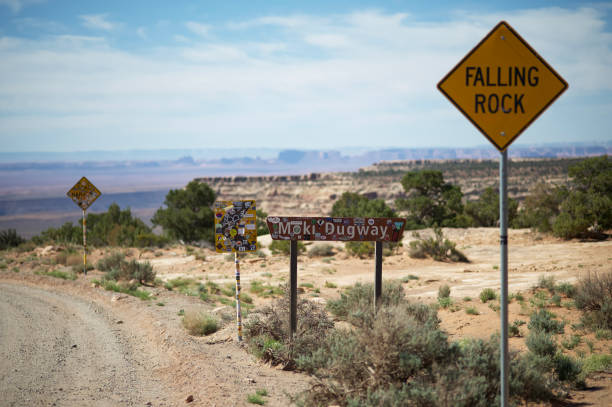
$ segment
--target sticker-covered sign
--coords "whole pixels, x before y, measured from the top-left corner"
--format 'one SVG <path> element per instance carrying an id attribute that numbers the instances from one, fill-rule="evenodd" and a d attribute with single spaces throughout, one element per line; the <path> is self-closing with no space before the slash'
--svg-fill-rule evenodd
<path id="1" fill-rule="evenodd" d="M 405 224 L 405 218 L 350 218 L 328 217 L 287 217 L 269 216 L 266 220 L 272 239 L 277 240 L 336 241 L 387 241 L 396 242 L 401 239 Z"/>
<path id="2" fill-rule="evenodd" d="M 217 252 L 251 252 L 257 250 L 256 204 L 254 200 L 243 200 L 239 201 L 218 201 L 214 203 L 215 221 L 215 246 Z"/>
<path id="3" fill-rule="evenodd" d="M 502 21 L 439 82 L 438 88 L 500 151 L 504 151 L 531 123 L 567 89 L 568 84 L 508 23 Z"/>
<path id="4" fill-rule="evenodd" d="M 86 210 L 102 193 L 85 177 L 83 177 L 67 192 L 67 196 L 73 200 L 82 210 Z"/>

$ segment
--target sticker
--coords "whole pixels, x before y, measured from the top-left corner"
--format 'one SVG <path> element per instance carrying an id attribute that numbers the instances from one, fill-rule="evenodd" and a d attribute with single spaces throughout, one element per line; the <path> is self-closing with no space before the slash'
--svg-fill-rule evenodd
<path id="1" fill-rule="evenodd" d="M 276 224 L 280 222 L 280 218 L 276 217 L 268 217 L 267 220 L 268 221 L 273 224 Z"/>
<path id="2" fill-rule="evenodd" d="M 325 220 L 323 219 L 319 219 L 315 222 L 320 226 L 322 226 L 325 222 Z"/>
<path id="3" fill-rule="evenodd" d="M 252 230 L 256 229 L 256 225 L 254 224 L 247 224 L 246 227 L 247 230 Z"/>
<path id="4" fill-rule="evenodd" d="M 368 223 L 370 226 L 374 225 L 375 222 L 374 219 L 370 219 L 372 218 L 368 219 Z"/>
<path id="5" fill-rule="evenodd" d="M 302 233 L 301 232 L 301 226 L 299 225 L 294 225 L 293 229 L 293 233 L 296 234 Z"/>

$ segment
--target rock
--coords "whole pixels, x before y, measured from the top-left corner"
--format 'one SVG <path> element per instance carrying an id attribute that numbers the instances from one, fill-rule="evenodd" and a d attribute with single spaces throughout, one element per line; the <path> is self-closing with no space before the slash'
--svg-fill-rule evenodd
<path id="1" fill-rule="evenodd" d="M 252 378 L 245 378 L 245 381 L 250 384 L 255 384 L 256 382 L 256 380 Z"/>
<path id="2" fill-rule="evenodd" d="M 122 320 L 118 320 L 117 319 L 116 324 L 123 324 L 123 321 Z"/>
<path id="3" fill-rule="evenodd" d="M 126 297 L 125 295 L 120 294 L 116 294 L 112 296 L 111 301 L 111 302 L 115 302 L 120 300 Z"/>
<path id="4" fill-rule="evenodd" d="M 185 401 L 188 403 L 190 403 L 194 401 L 194 399 L 193 395 L 189 395 L 186 399 Z"/>
<path id="5" fill-rule="evenodd" d="M 51 246 L 47 246 L 42 249 L 41 254 L 42 256 L 46 256 L 50 254 L 52 252 L 56 250 L 55 247 L 50 245 Z"/>
<path id="6" fill-rule="evenodd" d="M 74 344 L 70 347 L 73 348 L 77 348 L 77 344 Z"/>

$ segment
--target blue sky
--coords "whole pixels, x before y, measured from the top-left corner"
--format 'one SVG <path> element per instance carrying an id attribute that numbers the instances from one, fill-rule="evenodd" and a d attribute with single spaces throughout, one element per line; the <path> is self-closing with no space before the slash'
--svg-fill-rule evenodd
<path id="1" fill-rule="evenodd" d="M 437 82 L 500 20 L 507 20 L 567 81 L 571 87 L 515 143 L 612 142 L 612 2 L 522 1 L 302 1 L 112 1 L 0 0 L 0 152 L 257 147 L 324 149 L 351 147 L 470 147 L 489 143 L 436 89 Z"/>

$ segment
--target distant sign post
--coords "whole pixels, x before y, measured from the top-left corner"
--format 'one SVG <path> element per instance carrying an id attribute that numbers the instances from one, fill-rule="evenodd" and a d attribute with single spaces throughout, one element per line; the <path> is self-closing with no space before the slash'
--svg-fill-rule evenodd
<path id="1" fill-rule="evenodd" d="M 236 301 L 236 308 L 238 337 L 238 341 L 242 341 L 242 327 L 240 295 L 241 291 L 240 276 L 240 267 L 238 254 L 242 252 L 252 252 L 257 250 L 256 209 L 256 205 L 255 200 L 241 200 L 239 201 L 218 201 L 214 203 L 215 221 L 215 248 L 218 253 L 234 253 L 235 257 Z"/>
<path id="2" fill-rule="evenodd" d="M 73 202 L 82 209 L 82 215 L 83 245 L 84 251 L 83 255 L 84 269 L 84 275 L 87 275 L 87 250 L 86 227 L 86 219 L 85 212 L 102 193 L 85 177 L 83 177 L 67 192 L 67 196 L 73 200 Z"/>
<path id="3" fill-rule="evenodd" d="M 500 164 L 500 212 L 501 334 L 501 407 L 507 407 L 509 393 L 508 380 L 508 312 L 507 308 L 508 290 L 507 264 L 508 258 L 507 213 L 507 147 L 549 106 L 568 88 L 567 82 L 507 23 L 503 21 L 497 24 L 438 84 L 438 88 L 485 136 L 501 153 Z"/>
<path id="4" fill-rule="evenodd" d="M 301 240 L 310 241 L 375 241 L 375 279 L 374 304 L 378 305 L 382 290 L 382 242 L 396 242 L 401 239 L 405 225 L 405 218 L 361 218 L 317 217 L 287 217 L 269 216 L 266 221 L 272 240 L 290 240 L 290 327 L 291 335 L 295 334 L 297 326 L 297 241 Z"/>

